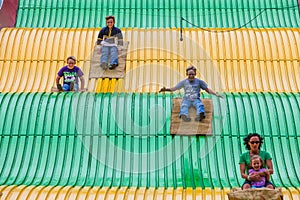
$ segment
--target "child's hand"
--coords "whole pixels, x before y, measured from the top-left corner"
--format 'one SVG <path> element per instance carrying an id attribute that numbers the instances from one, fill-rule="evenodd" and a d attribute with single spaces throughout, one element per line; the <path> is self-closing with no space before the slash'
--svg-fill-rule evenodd
<path id="1" fill-rule="evenodd" d="M 270 176 L 270 173 L 268 169 L 265 169 L 264 172 L 266 176 Z"/>
<path id="2" fill-rule="evenodd" d="M 100 54 L 101 54 L 102 48 L 102 46 L 98 45 L 97 46 L 97 53 Z"/>
<path id="3" fill-rule="evenodd" d="M 222 96 L 217 92 L 216 91 L 216 96 L 220 98 L 223 98 L 223 96 Z"/>
<path id="4" fill-rule="evenodd" d="M 121 46 L 117 46 L 119 54 L 122 50 L 124 48 Z"/>
<path id="5" fill-rule="evenodd" d="M 166 87 L 162 87 L 164 88 L 161 88 L 159 92 L 165 92 L 166 91 Z"/>
<path id="6" fill-rule="evenodd" d="M 260 181 L 261 179 L 261 175 L 260 177 L 259 173 L 254 172 L 250 174 L 249 174 L 248 178 L 249 176 L 249 180 L 254 181 Z"/>

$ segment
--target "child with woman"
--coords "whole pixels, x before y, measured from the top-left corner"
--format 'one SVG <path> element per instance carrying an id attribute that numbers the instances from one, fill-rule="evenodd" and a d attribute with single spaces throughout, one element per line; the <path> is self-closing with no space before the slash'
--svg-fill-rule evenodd
<path id="1" fill-rule="evenodd" d="M 252 180 L 251 183 L 251 188 L 261 188 L 265 187 L 267 182 L 269 182 L 270 177 L 270 173 L 268 169 L 264 168 L 263 163 L 264 165 L 263 161 L 260 156 L 256 155 L 253 155 L 250 159 L 252 169 L 249 169 L 248 173 L 248 177 L 252 176 L 252 175 L 256 174 L 260 176 L 260 180 Z"/>

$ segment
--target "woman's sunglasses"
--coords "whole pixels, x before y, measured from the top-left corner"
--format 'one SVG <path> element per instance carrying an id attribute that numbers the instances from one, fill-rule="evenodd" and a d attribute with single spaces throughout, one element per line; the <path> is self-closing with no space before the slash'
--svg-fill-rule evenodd
<path id="1" fill-rule="evenodd" d="M 251 144 L 260 144 L 260 141 L 250 141 Z"/>

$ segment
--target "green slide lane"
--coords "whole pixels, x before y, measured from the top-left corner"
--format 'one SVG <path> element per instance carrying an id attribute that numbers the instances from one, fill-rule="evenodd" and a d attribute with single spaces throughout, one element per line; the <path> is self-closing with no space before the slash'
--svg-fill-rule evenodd
<path id="1" fill-rule="evenodd" d="M 214 107 L 212 136 L 170 136 L 170 118 L 173 98 L 181 95 L 176 94 L 132 93 L 0 93 L 0 185 L 7 185 L 94 186 L 155 187 L 204 187 L 219 188 L 240 186 L 243 181 L 240 177 L 238 162 L 240 154 L 245 151 L 242 138 L 250 132 L 258 132 L 266 138 L 262 148 L 269 151 L 273 159 L 275 174 L 271 177 L 276 186 L 296 188 L 300 186 L 300 177 L 296 170 L 300 168 L 300 151 L 300 114 L 299 110 L 300 98 L 300 93 L 224 93 L 224 100 L 204 94 L 202 98 L 212 98 Z"/>
<path id="2" fill-rule="evenodd" d="M 257 0 L 250 1 L 238 0 L 222 0 L 212 1 L 202 0 L 198 1 L 194 0 L 166 0 L 160 1 L 156 0 L 152 1 L 137 0 L 121 1 L 112 1 L 104 0 L 102 1 L 88 0 L 83 1 L 79 0 L 68 0 L 64 1 L 58 0 L 20 0 L 17 18 L 16 27 L 52 27 L 75 28 L 81 28 L 85 27 L 90 28 L 101 27 L 105 26 L 105 16 L 111 15 L 115 15 L 117 20 L 116 25 L 121 28 L 130 28 L 134 27 L 141 28 L 176 28 L 180 27 L 182 17 L 189 22 L 183 21 L 182 27 L 194 27 L 193 24 L 203 28 L 211 27 L 216 28 L 237 28 L 242 26 L 251 28 L 300 27 L 300 19 L 297 1 L 285 0 L 263 0 L 265 1 Z"/>

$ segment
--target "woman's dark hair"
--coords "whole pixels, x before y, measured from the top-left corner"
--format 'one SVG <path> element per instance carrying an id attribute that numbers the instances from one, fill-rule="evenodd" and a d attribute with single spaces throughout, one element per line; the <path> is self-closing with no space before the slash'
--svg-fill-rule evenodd
<path id="1" fill-rule="evenodd" d="M 263 142 L 263 137 L 262 137 L 257 133 L 250 133 L 243 139 L 244 141 L 244 145 L 245 145 L 247 150 L 250 150 L 250 147 L 249 142 L 252 137 L 258 137 L 260 142 L 260 143 L 258 148 L 260 149 Z"/>

